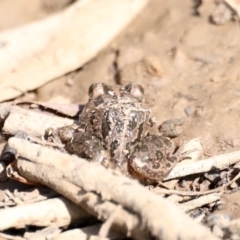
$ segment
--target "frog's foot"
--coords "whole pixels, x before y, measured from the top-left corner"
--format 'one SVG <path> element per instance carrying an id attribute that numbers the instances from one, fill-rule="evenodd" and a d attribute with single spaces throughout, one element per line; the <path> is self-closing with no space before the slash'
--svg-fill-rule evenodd
<path id="1" fill-rule="evenodd" d="M 70 127 L 63 127 L 55 129 L 51 127 L 51 128 L 46 129 L 45 132 L 44 138 L 48 141 L 54 143 L 59 144 L 64 143 L 71 140 L 72 136 L 73 136 L 74 130 Z"/>
<path id="2" fill-rule="evenodd" d="M 52 146 L 58 148 L 60 151 L 65 152 L 66 152 L 64 148 L 66 143 L 70 141 L 71 141 L 76 130 L 76 129 L 75 125 L 71 125 L 69 126 L 65 126 L 57 129 L 51 128 L 46 129 L 45 132 L 44 139 L 47 141 L 39 144 L 47 146 Z"/>
<path id="3" fill-rule="evenodd" d="M 169 139 L 165 137 L 151 135 L 146 137 L 135 146 L 130 156 L 129 161 L 129 172 L 135 177 L 141 179 L 148 179 L 158 181 L 162 181 L 164 177 L 168 174 L 180 159 L 181 157 L 181 148 L 174 154 L 173 153 L 175 148 L 173 142 Z"/>

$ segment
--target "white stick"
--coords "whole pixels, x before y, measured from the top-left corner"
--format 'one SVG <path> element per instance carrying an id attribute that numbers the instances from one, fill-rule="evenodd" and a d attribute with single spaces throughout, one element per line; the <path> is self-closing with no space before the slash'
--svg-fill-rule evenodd
<path id="1" fill-rule="evenodd" d="M 74 121 L 70 119 L 53 116 L 41 113 L 38 113 L 34 111 L 24 109 L 19 107 L 13 106 L 10 109 L 10 113 L 6 120 L 4 124 L 3 131 L 6 133 L 10 134 L 15 135 L 18 130 L 21 130 L 25 132 L 31 136 L 40 137 L 44 136 L 45 130 L 48 128 L 52 127 L 56 129 L 56 128 L 65 126 L 73 124 Z"/>
<path id="2" fill-rule="evenodd" d="M 185 202 L 185 203 L 180 204 L 180 206 L 183 210 L 187 212 L 194 209 L 211 203 L 220 200 L 220 198 L 221 194 L 217 193 L 213 193 L 211 194 L 205 195 L 193 200 Z"/>
<path id="3" fill-rule="evenodd" d="M 0 210 L 0 231 L 11 228 L 23 228 L 28 225 L 41 226 L 48 226 L 54 223 L 58 226 L 66 226 L 72 221 L 77 219 L 89 217 L 89 215 L 83 210 L 68 200 L 64 198 L 56 198 L 50 199 L 45 201 L 29 204 L 3 209 Z"/>
<path id="4" fill-rule="evenodd" d="M 220 170 L 228 168 L 231 165 L 236 163 L 240 161 L 240 151 L 237 151 L 233 152 L 214 156 L 207 159 L 201 160 L 183 165 L 176 165 L 169 174 L 164 180 L 168 180 L 185 176 L 193 174 L 208 172 L 212 170 Z"/>
<path id="5" fill-rule="evenodd" d="M 98 236 L 98 233 L 102 225 L 103 224 L 98 224 L 92 226 L 79 229 L 75 229 L 66 231 L 60 234 L 56 239 L 57 240 L 79 239 L 84 240 L 89 240 L 87 239 L 95 240 L 99 240 L 120 239 L 124 238 L 125 240 L 125 237 L 119 233 L 116 232 L 111 230 L 106 238 L 104 237 L 102 238 Z"/>

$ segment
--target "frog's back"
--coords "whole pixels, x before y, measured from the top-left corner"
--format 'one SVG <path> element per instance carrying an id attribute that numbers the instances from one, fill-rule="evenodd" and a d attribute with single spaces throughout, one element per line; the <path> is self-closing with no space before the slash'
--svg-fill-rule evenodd
<path id="1" fill-rule="evenodd" d="M 80 116 L 80 127 L 85 128 L 83 129 L 101 140 L 105 149 L 109 152 L 109 155 L 113 162 L 120 166 L 124 163 L 132 145 L 142 139 L 142 137 L 146 136 L 149 131 L 153 131 L 153 127 L 155 130 L 155 125 L 150 117 L 150 110 L 143 104 L 143 92 L 139 85 L 134 85 L 136 89 L 132 89 L 133 85 L 130 85 L 123 87 L 110 87 L 106 85 L 100 85 L 98 84 L 90 88 L 90 99 L 85 108 Z"/>

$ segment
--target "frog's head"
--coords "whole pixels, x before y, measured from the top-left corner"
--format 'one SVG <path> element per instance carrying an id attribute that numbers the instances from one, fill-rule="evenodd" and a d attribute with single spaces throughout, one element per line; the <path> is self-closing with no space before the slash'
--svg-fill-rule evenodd
<path id="1" fill-rule="evenodd" d="M 127 84 L 126 86 L 121 86 L 119 85 L 115 86 L 111 86 L 104 83 L 93 83 L 89 88 L 88 94 L 89 96 L 89 100 L 100 99 L 106 99 L 104 98 L 113 99 L 118 99 L 122 98 L 127 97 L 133 98 L 141 102 L 144 101 L 144 91 L 141 85 L 134 83 Z"/>

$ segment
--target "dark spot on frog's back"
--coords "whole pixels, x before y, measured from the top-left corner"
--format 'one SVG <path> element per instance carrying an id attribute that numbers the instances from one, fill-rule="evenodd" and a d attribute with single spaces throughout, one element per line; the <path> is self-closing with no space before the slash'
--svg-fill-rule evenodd
<path id="1" fill-rule="evenodd" d="M 138 122 L 137 124 L 137 119 L 135 115 L 134 116 L 133 115 L 131 119 L 128 123 L 128 130 L 130 131 L 134 130 L 137 126 Z"/>
<path id="2" fill-rule="evenodd" d="M 178 158 L 176 156 L 172 156 L 168 159 L 169 161 L 175 163 L 173 162 L 177 162 Z"/>
<path id="3" fill-rule="evenodd" d="M 159 161 L 154 161 L 153 165 L 152 166 L 153 169 L 159 169 L 160 167 L 161 166 Z"/>
<path id="4" fill-rule="evenodd" d="M 173 145 L 172 144 L 171 140 L 167 138 L 165 138 L 163 139 L 164 145 L 169 146 Z"/>
<path id="5" fill-rule="evenodd" d="M 106 111 L 103 116 L 102 127 L 102 135 L 104 138 L 108 136 L 109 136 L 110 131 L 113 131 L 112 135 L 113 134 L 120 134 L 123 132 L 124 126 L 124 121 L 121 119 L 124 118 L 123 114 L 116 109 L 111 109 L 107 111 Z"/>
<path id="6" fill-rule="evenodd" d="M 140 141 L 141 137 L 142 139 L 143 127 L 143 123 L 141 123 L 138 128 L 138 133 L 137 137 L 134 142 Z"/>
<path id="7" fill-rule="evenodd" d="M 127 129 L 128 133 L 131 133 L 136 132 L 137 134 L 136 136 L 129 134 L 129 136 L 133 136 L 133 142 L 136 142 L 140 140 L 142 136 L 143 131 L 143 127 L 145 118 L 145 114 L 139 111 L 131 111 L 130 116 L 129 114 L 130 119 L 127 124 Z"/>
<path id="8" fill-rule="evenodd" d="M 115 153 L 114 155 L 114 152 L 118 147 L 120 145 L 119 141 L 115 140 L 111 143 L 110 149 L 111 149 L 110 153 L 111 157 L 114 157 Z"/>
<path id="9" fill-rule="evenodd" d="M 117 121 L 116 124 L 116 129 L 117 133 L 122 133 L 124 128 L 124 122 L 120 121 Z"/>
<path id="10" fill-rule="evenodd" d="M 91 115 L 89 119 L 90 124 L 93 126 L 95 123 L 96 118 L 95 115 Z"/>
<path id="11" fill-rule="evenodd" d="M 106 138 L 108 136 L 111 129 L 110 127 L 109 116 L 109 111 L 106 111 L 104 114 L 102 124 L 102 134 L 103 138 Z"/>
<path id="12" fill-rule="evenodd" d="M 116 148 L 117 150 L 117 148 L 120 144 L 118 140 L 114 140 L 111 145 L 111 148 L 115 150 Z"/>
<path id="13" fill-rule="evenodd" d="M 171 166 L 172 165 L 168 162 L 166 162 L 166 167 L 170 168 Z"/>
<path id="14" fill-rule="evenodd" d="M 139 111 L 131 111 L 130 115 L 130 119 L 128 123 L 128 130 L 132 131 L 133 130 L 140 124 L 144 122 L 146 117 L 145 112 Z"/>
<path id="15" fill-rule="evenodd" d="M 163 153 L 161 151 L 157 150 L 156 153 L 156 157 L 159 161 L 160 160 L 163 158 Z"/>

